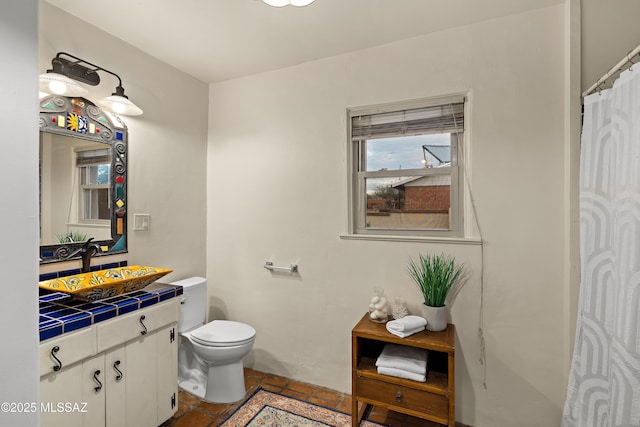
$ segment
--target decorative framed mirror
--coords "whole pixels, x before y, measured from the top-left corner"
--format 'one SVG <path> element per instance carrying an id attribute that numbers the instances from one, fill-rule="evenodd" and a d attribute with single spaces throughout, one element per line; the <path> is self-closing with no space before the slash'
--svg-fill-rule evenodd
<path id="1" fill-rule="evenodd" d="M 127 131 L 126 127 L 119 117 L 101 109 L 85 98 L 51 95 L 40 99 L 40 264 L 80 258 L 80 249 L 89 238 L 101 248 L 98 256 L 127 252 Z"/>

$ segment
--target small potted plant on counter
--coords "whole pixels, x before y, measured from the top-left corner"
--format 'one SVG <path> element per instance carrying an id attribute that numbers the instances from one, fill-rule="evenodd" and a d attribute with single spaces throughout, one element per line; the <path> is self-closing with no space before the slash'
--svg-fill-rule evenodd
<path id="1" fill-rule="evenodd" d="M 447 315 L 445 302 L 446 298 L 450 291 L 462 278 L 464 267 L 463 265 L 458 265 L 453 257 L 441 254 L 437 255 L 419 255 L 418 262 L 411 259 L 408 268 L 408 272 L 422 294 L 423 298 L 423 303 L 421 307 L 423 316 L 427 320 L 427 324 L 426 328 L 431 331 L 441 331 L 447 328 Z"/>

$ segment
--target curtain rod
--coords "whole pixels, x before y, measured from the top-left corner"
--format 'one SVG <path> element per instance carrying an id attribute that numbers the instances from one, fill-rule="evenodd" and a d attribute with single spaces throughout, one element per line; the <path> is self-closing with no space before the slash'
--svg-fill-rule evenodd
<path id="1" fill-rule="evenodd" d="M 599 87 L 614 74 L 620 71 L 622 67 L 631 62 L 634 57 L 640 54 L 640 45 L 630 52 L 613 67 L 602 77 L 588 89 L 581 94 L 583 98 L 595 91 Z"/>

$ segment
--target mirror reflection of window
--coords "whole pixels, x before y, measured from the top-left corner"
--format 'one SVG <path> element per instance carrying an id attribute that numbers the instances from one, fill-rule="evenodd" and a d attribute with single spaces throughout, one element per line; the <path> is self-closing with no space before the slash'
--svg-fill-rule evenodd
<path id="1" fill-rule="evenodd" d="M 80 183 L 80 221 L 110 221 L 111 215 L 110 204 L 110 162 L 109 149 L 100 149 L 98 150 L 78 151 L 76 154 L 76 165 L 79 169 Z"/>

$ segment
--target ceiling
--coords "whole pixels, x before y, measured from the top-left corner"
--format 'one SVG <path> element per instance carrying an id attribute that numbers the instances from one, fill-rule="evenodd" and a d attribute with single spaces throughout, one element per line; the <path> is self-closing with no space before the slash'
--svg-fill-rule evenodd
<path id="1" fill-rule="evenodd" d="M 205 82 L 215 82 L 282 68 L 322 58 L 341 54 L 445 29 L 563 3 L 565 0 L 317 0 L 309 6 L 276 8 L 268 6 L 259 0 L 112 0 L 105 1 L 46 0 L 46 1 L 169 64 Z"/>

